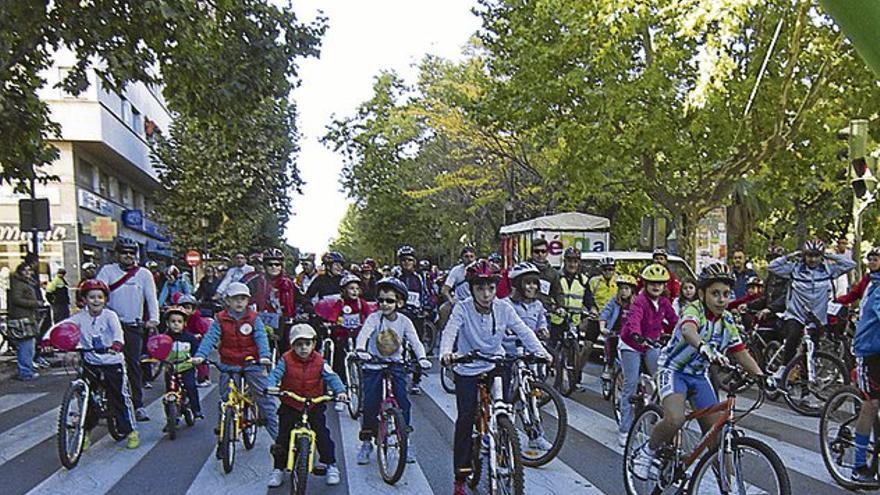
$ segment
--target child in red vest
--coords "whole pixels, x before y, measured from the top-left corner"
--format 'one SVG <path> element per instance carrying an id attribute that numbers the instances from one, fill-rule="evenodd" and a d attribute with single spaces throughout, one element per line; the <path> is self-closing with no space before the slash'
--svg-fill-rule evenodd
<path id="1" fill-rule="evenodd" d="M 373 311 L 365 299 L 361 297 L 360 278 L 350 273 L 343 275 L 340 284 L 342 292 L 342 298 L 336 301 L 330 314 L 335 325 L 333 335 L 335 343 L 335 349 L 332 366 L 335 373 L 345 380 L 347 376 L 345 366 L 345 355 L 349 348 L 349 337 L 354 339 L 367 317 Z M 335 411 L 344 411 L 345 405 L 341 402 L 336 402 Z"/>
<path id="2" fill-rule="evenodd" d="M 336 396 L 339 403 L 346 400 L 345 388 L 340 378 L 324 361 L 322 355 L 315 351 L 317 334 L 309 324 L 297 324 L 290 329 L 290 337 L 291 349 L 284 353 L 269 376 L 268 381 L 270 387 L 291 391 L 303 397 L 312 398 L 325 395 L 325 390 L 328 386 Z M 273 447 L 274 467 L 268 486 L 275 487 L 282 485 L 288 455 L 291 430 L 300 422 L 303 407 L 302 403 L 286 396 L 282 396 L 278 416 L 279 430 Z M 327 485 L 337 485 L 340 481 L 340 474 L 336 464 L 335 447 L 326 424 L 325 405 L 319 404 L 312 407 L 308 414 L 309 425 L 316 434 L 316 439 L 319 461 L 327 465 L 326 480 Z"/>

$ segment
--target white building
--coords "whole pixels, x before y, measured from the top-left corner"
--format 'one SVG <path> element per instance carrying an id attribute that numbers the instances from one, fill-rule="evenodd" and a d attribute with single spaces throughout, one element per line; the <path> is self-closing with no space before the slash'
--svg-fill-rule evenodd
<path id="1" fill-rule="evenodd" d="M 151 163 L 148 142 L 155 129 L 168 131 L 171 117 L 160 92 L 141 83 L 130 85 L 122 95 L 105 90 L 92 72 L 89 76 L 90 85 L 84 93 L 74 97 L 55 86 L 74 65 L 75 55 L 65 49 L 56 53 L 53 67 L 43 74 L 46 84 L 39 93 L 40 98 L 49 104 L 52 119 L 61 126 L 60 140 L 51 142 L 59 149 L 59 157 L 44 171 L 61 179 L 36 188 L 36 197 L 50 199 L 50 231 L 40 234 L 40 272 L 44 280 L 63 265 L 67 270 L 69 284 L 79 281 L 80 265 L 86 261 L 106 262 L 112 247 L 112 240 L 99 241 L 91 229 L 92 221 L 99 220 L 101 229 L 116 226 L 118 234 L 136 239 L 141 245 L 141 257 L 170 257 L 169 245 L 159 226 L 147 217 L 153 206 L 151 196 L 160 189 L 156 172 Z M 0 267 L 14 268 L 23 258 L 29 247 L 30 233 L 19 232 L 18 200 L 25 196 L 13 194 L 11 186 L 3 185 L 0 189 Z"/>

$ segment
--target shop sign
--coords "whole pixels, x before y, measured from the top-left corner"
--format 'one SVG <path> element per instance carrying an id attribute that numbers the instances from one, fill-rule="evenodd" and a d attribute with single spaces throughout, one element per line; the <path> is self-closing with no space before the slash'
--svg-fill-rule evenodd
<path id="1" fill-rule="evenodd" d="M 108 217 L 96 217 L 89 225 L 89 232 L 98 242 L 110 242 L 117 236 L 118 228 L 118 224 Z"/>
<path id="2" fill-rule="evenodd" d="M 168 241 L 169 239 L 165 232 L 163 227 L 145 217 L 141 209 L 129 209 L 122 212 L 122 221 L 125 226 L 141 232 L 162 241 Z"/>
<path id="3" fill-rule="evenodd" d="M 29 231 L 22 231 L 18 225 L 14 224 L 0 224 L 0 242 L 30 242 L 33 234 Z M 47 242 L 56 242 L 68 240 L 68 236 L 69 226 L 56 225 L 45 231 L 38 232 L 38 238 Z"/>
<path id="4" fill-rule="evenodd" d="M 83 208 L 105 216 L 112 216 L 114 212 L 112 204 L 108 201 L 97 195 L 89 191 L 82 189 L 78 190 L 78 205 Z"/>

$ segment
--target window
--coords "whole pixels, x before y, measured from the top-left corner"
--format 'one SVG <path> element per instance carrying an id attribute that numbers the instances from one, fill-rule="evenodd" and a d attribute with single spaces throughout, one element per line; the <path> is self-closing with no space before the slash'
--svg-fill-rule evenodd
<path id="1" fill-rule="evenodd" d="M 120 195 L 121 201 L 123 205 L 128 206 L 132 206 L 132 197 L 131 195 L 132 191 L 126 183 L 121 182 L 119 183 Z"/>
<path id="2" fill-rule="evenodd" d="M 94 189 L 94 165 L 83 159 L 79 159 L 76 174 L 76 181 L 78 185 L 87 189 L 92 190 Z"/>
<path id="3" fill-rule="evenodd" d="M 109 199 L 116 201 L 120 200 L 119 187 L 119 183 L 116 178 L 111 176 L 109 179 Z"/>
<path id="4" fill-rule="evenodd" d="M 144 130 L 143 127 L 143 120 L 142 115 L 139 110 L 132 106 L 131 109 L 131 127 L 135 134 L 139 135 L 143 135 Z"/>
<path id="5" fill-rule="evenodd" d="M 130 122 L 130 112 L 131 108 L 128 100 L 121 96 L 120 97 L 120 111 L 119 118 L 127 124 Z"/>
<path id="6" fill-rule="evenodd" d="M 109 196 L 109 177 L 104 171 L 99 171 L 98 193 L 105 198 Z"/>

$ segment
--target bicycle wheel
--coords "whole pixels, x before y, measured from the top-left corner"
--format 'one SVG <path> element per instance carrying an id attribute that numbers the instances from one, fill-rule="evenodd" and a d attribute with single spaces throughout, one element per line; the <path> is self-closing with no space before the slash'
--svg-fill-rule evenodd
<path id="1" fill-rule="evenodd" d="M 623 468 L 624 486 L 628 495 L 642 495 L 658 493 L 662 493 L 662 488 L 656 479 L 642 479 L 635 476 L 632 471 L 633 462 L 637 454 L 648 441 L 655 424 L 662 418 L 663 412 L 659 406 L 650 403 L 635 419 L 628 435 L 623 454 Z"/>
<path id="2" fill-rule="evenodd" d="M 447 366 L 442 366 L 440 372 L 441 383 L 442 387 L 447 393 L 451 394 L 455 394 L 455 389 L 454 372 L 452 368 Z"/>
<path id="3" fill-rule="evenodd" d="M 483 462 L 488 454 L 483 448 L 483 436 L 475 430 L 472 436 L 471 468 L 471 472 L 467 479 L 468 486 L 472 489 L 476 489 L 480 482 L 482 475 Z"/>
<path id="4" fill-rule="evenodd" d="M 574 346 L 563 347 L 559 354 L 556 368 L 555 387 L 563 396 L 567 397 L 571 395 L 574 389 L 573 376 L 573 369 L 575 365 L 575 353 Z"/>
<path id="5" fill-rule="evenodd" d="M 179 415 L 176 401 L 172 400 L 170 401 L 166 401 L 164 405 L 164 409 L 166 421 L 165 431 L 168 435 L 170 440 L 175 440 L 177 432 L 178 420 Z"/>
<path id="6" fill-rule="evenodd" d="M 814 356 L 816 369 L 816 380 L 812 384 L 808 378 L 805 356 L 799 355 L 789 363 L 783 375 L 782 386 L 787 392 L 784 396 L 785 401 L 792 409 L 801 414 L 814 417 L 820 416 L 824 403 L 830 396 L 835 388 L 849 383 L 849 377 L 843 364 L 840 360 L 824 352 L 816 352 Z"/>
<path id="7" fill-rule="evenodd" d="M 791 491 L 788 473 L 781 460 L 771 447 L 757 439 L 748 437 L 734 437 L 731 441 L 731 454 L 725 454 L 726 472 L 726 480 L 721 480 L 717 451 L 717 447 L 711 448 L 702 456 L 695 469 L 688 487 L 688 493 L 698 495 L 720 493 L 782 495 L 789 495 Z"/>
<path id="8" fill-rule="evenodd" d="M 515 418 L 520 441 L 522 446 L 522 463 L 529 467 L 538 467 L 546 464 L 556 457 L 564 444 L 567 431 L 567 412 L 563 398 L 555 389 L 541 382 L 531 381 L 529 403 L 515 405 L 516 414 Z M 538 439 L 543 439 L 550 443 L 551 447 L 543 451 L 538 443 Z"/>
<path id="9" fill-rule="evenodd" d="M 193 426 L 195 422 L 195 415 L 190 404 L 185 397 L 183 407 L 183 416 L 186 423 L 189 427 Z"/>
<path id="10" fill-rule="evenodd" d="M 624 383 L 624 379 L 622 369 L 619 369 L 614 373 L 612 381 L 613 385 L 610 396 L 614 418 L 617 424 L 619 425 L 622 414 L 620 404 L 620 399 L 622 395 Z"/>
<path id="11" fill-rule="evenodd" d="M 291 482 L 290 491 L 290 495 L 304 495 L 306 492 L 306 488 L 309 474 L 308 469 L 308 460 L 311 448 L 309 436 L 301 435 L 295 438 L 293 468 L 290 475 Z"/>
<path id="12" fill-rule="evenodd" d="M 499 416 L 496 424 L 495 441 L 495 469 L 493 474 L 490 464 L 490 478 L 494 478 L 495 484 L 489 479 L 490 494 L 495 493 L 509 495 L 522 495 L 524 491 L 524 478 L 522 456 L 519 439 L 515 428 L 509 417 Z"/>
<path id="13" fill-rule="evenodd" d="M 763 351 L 763 369 L 766 375 L 771 375 L 775 374 L 782 364 L 782 356 L 783 352 L 782 345 L 779 341 L 772 340 L 774 341 L 769 341 Z M 780 391 L 774 391 L 772 392 L 766 392 L 767 398 L 774 401 L 778 399 L 780 395 Z"/>
<path id="14" fill-rule="evenodd" d="M 88 396 L 85 383 L 77 379 L 71 383 L 65 392 L 59 414 L 57 436 L 57 445 L 60 461 L 65 468 L 70 469 L 76 466 L 81 456 L 83 440 L 85 435 L 84 427 Z"/>
<path id="15" fill-rule="evenodd" d="M 228 474 L 232 471 L 234 464 L 236 450 L 235 431 L 236 426 L 235 422 L 237 417 L 235 410 L 232 406 L 227 406 L 222 417 L 223 419 L 222 432 L 220 440 L 220 452 L 222 463 L 224 473 Z"/>
<path id="16" fill-rule="evenodd" d="M 246 450 L 251 450 L 255 445 L 257 434 L 257 427 L 258 413 L 256 404 L 252 403 L 246 403 L 242 411 L 242 438 Z"/>
<path id="17" fill-rule="evenodd" d="M 377 462 L 382 479 L 388 484 L 393 485 L 402 477 L 406 464 L 408 441 L 408 427 L 405 422 L 402 412 L 396 408 L 389 408 L 381 413 L 379 431 L 377 442 Z"/>
<path id="18" fill-rule="evenodd" d="M 423 327 L 422 342 L 425 349 L 427 355 L 431 356 L 436 345 L 436 329 L 433 323 L 426 319 L 424 322 Z"/>
<path id="19" fill-rule="evenodd" d="M 349 400 L 347 407 L 349 414 L 352 419 L 357 420 L 360 415 L 360 394 L 361 372 L 360 368 L 352 355 L 346 356 L 347 386 L 347 393 Z"/>
<path id="20" fill-rule="evenodd" d="M 827 469 L 836 482 L 843 487 L 849 489 L 855 489 L 862 486 L 850 481 L 850 473 L 855 466 L 854 462 L 855 444 L 855 425 L 864 400 L 861 392 L 854 386 L 839 387 L 837 392 L 826 402 L 820 421 L 820 444 L 824 463 Z M 874 448 L 876 441 L 876 427 L 874 433 L 869 442 L 867 462 L 870 466 L 876 456 Z"/>

